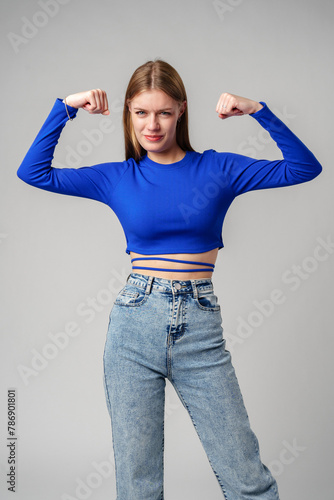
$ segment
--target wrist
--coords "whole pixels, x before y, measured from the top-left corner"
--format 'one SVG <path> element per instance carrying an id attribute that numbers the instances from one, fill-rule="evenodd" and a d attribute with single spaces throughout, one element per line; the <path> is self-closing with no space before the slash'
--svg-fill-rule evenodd
<path id="1" fill-rule="evenodd" d="M 254 101 L 254 106 L 253 110 L 249 113 L 250 115 L 255 113 L 259 111 L 259 110 L 263 108 L 263 105 L 260 103 L 256 101 Z"/>
<path id="2" fill-rule="evenodd" d="M 71 102 L 70 96 L 68 96 L 63 99 L 63 103 L 67 106 L 69 106 L 73 108 L 78 109 L 78 107 L 73 105 Z"/>
<path id="3" fill-rule="evenodd" d="M 66 99 L 68 98 L 64 98 L 62 102 L 64 103 L 67 115 L 69 120 L 72 121 L 73 119 L 73 117 L 71 117 L 68 109 L 68 106 L 73 107 L 68 104 Z M 75 113 L 76 115 L 76 112 Z"/>

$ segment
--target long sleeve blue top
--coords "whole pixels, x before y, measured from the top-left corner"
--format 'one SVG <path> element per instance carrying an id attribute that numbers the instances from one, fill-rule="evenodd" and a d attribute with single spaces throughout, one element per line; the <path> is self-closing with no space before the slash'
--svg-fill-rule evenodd
<path id="1" fill-rule="evenodd" d="M 291 130 L 262 102 L 263 108 L 251 115 L 263 128 L 267 130 L 282 152 L 283 159 L 274 161 L 253 158 L 229 152 L 220 152 L 210 149 L 202 153 L 187 151 L 183 160 L 170 164 L 160 164 L 145 156 L 137 163 L 134 159 L 118 162 L 109 162 L 78 168 L 52 168 L 54 151 L 63 128 L 68 120 L 65 107 L 61 99 L 57 99 L 51 111 L 16 173 L 20 179 L 33 186 L 57 193 L 94 199 L 108 205 L 117 216 L 123 228 L 126 240 L 126 251 L 149 255 L 184 253 L 200 253 L 223 247 L 222 228 L 227 210 L 236 197 L 251 190 L 280 187 L 303 183 L 316 177 L 323 169 L 313 154 Z M 71 118 L 75 117 L 78 110 L 68 106 Z"/>

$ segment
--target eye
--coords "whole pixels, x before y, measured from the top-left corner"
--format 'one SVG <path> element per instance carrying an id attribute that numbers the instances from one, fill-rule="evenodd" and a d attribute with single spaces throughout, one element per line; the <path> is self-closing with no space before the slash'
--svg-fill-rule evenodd
<path id="1" fill-rule="evenodd" d="M 143 111 L 136 111 L 136 114 L 140 116 L 142 116 L 146 113 Z"/>
<path id="2" fill-rule="evenodd" d="M 170 116 L 171 114 L 171 113 L 166 111 L 162 111 L 161 114 L 164 116 Z"/>

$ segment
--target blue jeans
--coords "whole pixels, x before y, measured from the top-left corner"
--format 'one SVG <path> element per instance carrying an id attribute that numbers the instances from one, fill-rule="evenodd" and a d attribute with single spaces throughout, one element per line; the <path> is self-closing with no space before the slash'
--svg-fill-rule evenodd
<path id="1" fill-rule="evenodd" d="M 231 359 L 230 352 L 225 349 L 220 308 L 210 278 L 183 280 L 170 280 L 133 273 L 128 276 L 126 284 L 118 294 L 111 311 L 104 353 L 104 380 L 107 404 L 111 419 L 116 478 L 117 500 L 163 500 L 164 416 L 165 378 L 168 378 L 190 416 L 226 500 L 279 500 L 276 481 L 260 458 L 258 441 L 251 428 Z"/>

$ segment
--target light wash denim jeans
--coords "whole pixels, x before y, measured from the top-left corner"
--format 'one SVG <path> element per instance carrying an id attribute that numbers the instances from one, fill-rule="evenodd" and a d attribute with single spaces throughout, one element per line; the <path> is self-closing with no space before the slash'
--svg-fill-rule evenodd
<path id="1" fill-rule="evenodd" d="M 169 379 L 190 416 L 226 500 L 279 500 L 276 481 L 260 458 L 258 441 L 251 428 L 229 352 L 225 349 L 220 308 L 210 278 L 186 280 L 170 280 L 132 273 L 117 297 L 111 311 L 104 354 L 105 392 L 111 420 L 115 464 L 117 500 L 163 500 L 164 428 L 164 414 L 165 378 Z"/>

